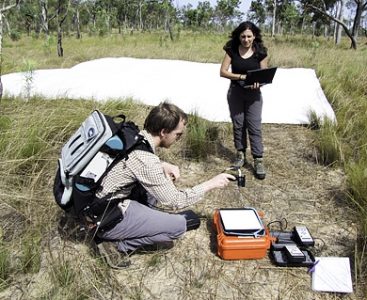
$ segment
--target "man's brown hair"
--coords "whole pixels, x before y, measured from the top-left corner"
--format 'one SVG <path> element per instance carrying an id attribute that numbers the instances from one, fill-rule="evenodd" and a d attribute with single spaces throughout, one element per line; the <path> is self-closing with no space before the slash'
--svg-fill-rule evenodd
<path id="1" fill-rule="evenodd" d="M 175 129 L 178 125 L 182 119 L 186 125 L 188 117 L 185 112 L 175 105 L 168 102 L 162 102 L 157 106 L 152 108 L 152 109 L 145 120 L 144 127 L 150 134 L 155 135 L 159 135 L 162 129 L 169 133 Z"/>

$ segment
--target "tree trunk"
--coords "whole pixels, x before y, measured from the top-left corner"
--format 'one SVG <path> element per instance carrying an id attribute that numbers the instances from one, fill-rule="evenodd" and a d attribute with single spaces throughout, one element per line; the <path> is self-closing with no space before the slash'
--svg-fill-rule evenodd
<path id="1" fill-rule="evenodd" d="M 336 45 L 340 44 L 341 40 L 342 30 L 343 30 L 342 26 L 338 23 L 336 23 L 335 30 L 335 43 Z M 338 11 L 336 17 L 337 19 L 342 20 L 344 12 L 345 4 L 346 4 L 346 0 L 341 0 L 339 3 Z"/>
<path id="2" fill-rule="evenodd" d="M 59 57 L 63 57 L 63 53 L 62 40 L 62 30 L 60 26 L 58 26 L 57 39 L 57 53 Z"/>
<path id="3" fill-rule="evenodd" d="M 6 32 L 9 34 L 11 32 L 11 28 L 9 23 L 7 19 L 7 18 L 4 19 L 6 20 L 2 22 L 5 23 L 6 28 Z"/>
<path id="4" fill-rule="evenodd" d="M 18 0 L 16 0 L 14 3 L 10 4 L 7 6 L 6 7 L 4 2 L 2 8 L 0 8 L 0 104 L 1 102 L 1 101 L 3 93 L 3 86 L 1 78 L 2 74 L 2 64 L 3 60 L 2 51 L 3 31 L 3 13 L 8 10 L 18 5 L 20 1 Z"/>
<path id="5" fill-rule="evenodd" d="M 164 19 L 165 24 L 165 28 L 166 32 L 168 30 L 171 42 L 172 41 L 174 41 L 174 37 L 172 28 L 170 20 L 169 7 L 167 3 L 166 3 L 165 20 Z"/>
<path id="6" fill-rule="evenodd" d="M 111 17 L 108 11 L 106 18 L 105 19 L 105 23 L 107 30 L 108 33 L 111 33 L 112 29 L 111 22 Z"/>
<path id="7" fill-rule="evenodd" d="M 139 1 L 139 9 L 138 13 L 139 15 L 139 29 L 142 30 L 143 30 L 143 26 L 142 11 L 143 1 Z"/>
<path id="8" fill-rule="evenodd" d="M 305 16 L 303 16 L 302 20 L 301 31 L 301 35 L 303 35 L 305 24 Z"/>
<path id="9" fill-rule="evenodd" d="M 47 0 L 40 0 L 41 12 L 41 26 L 46 36 L 46 41 L 48 38 L 49 33 L 48 20 L 48 13 Z"/>
<path id="10" fill-rule="evenodd" d="M 64 51 L 63 52 L 62 42 L 62 38 L 63 34 L 62 30 L 62 26 L 67 16 L 69 5 L 69 1 L 71 0 L 59 0 L 58 4 L 57 15 L 58 20 L 57 37 L 57 52 L 59 57 L 63 57 Z"/>
<path id="11" fill-rule="evenodd" d="M 81 39 L 80 21 L 80 14 L 79 7 L 77 7 L 76 10 L 76 30 L 77 32 L 76 37 L 77 39 Z"/>
<path id="12" fill-rule="evenodd" d="M 360 27 L 361 17 L 362 19 L 362 14 L 367 4 L 367 0 L 363 5 L 362 0 L 355 0 L 356 6 L 357 4 L 353 25 L 352 31 L 352 35 L 355 40 L 357 40 L 358 36 L 358 32 Z"/>
<path id="13" fill-rule="evenodd" d="M 273 11 L 272 26 L 272 31 L 271 36 L 273 37 L 275 36 L 275 32 L 276 18 L 276 0 L 274 0 L 273 3 Z"/>

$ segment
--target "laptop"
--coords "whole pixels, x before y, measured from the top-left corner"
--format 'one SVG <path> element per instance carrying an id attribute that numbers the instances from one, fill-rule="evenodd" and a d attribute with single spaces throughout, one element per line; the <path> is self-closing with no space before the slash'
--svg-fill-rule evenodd
<path id="1" fill-rule="evenodd" d="M 265 233 L 264 226 L 262 222 L 255 209 L 246 207 L 238 209 L 232 208 L 223 208 L 219 210 L 220 218 L 222 225 L 223 231 L 226 235 L 247 236 L 263 236 Z"/>
<path id="2" fill-rule="evenodd" d="M 247 88 L 251 87 L 255 82 L 259 82 L 260 86 L 264 86 L 263 85 L 272 83 L 275 74 L 277 69 L 277 67 L 273 67 L 271 68 L 261 69 L 251 70 L 247 72 L 247 75 L 245 80 L 244 87 Z"/>

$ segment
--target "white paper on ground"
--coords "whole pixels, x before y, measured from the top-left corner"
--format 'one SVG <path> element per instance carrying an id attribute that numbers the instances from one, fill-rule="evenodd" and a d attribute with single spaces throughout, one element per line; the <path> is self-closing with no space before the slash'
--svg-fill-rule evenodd
<path id="1" fill-rule="evenodd" d="M 331 292 L 348 293 L 353 293 L 353 287 L 352 283 L 350 265 L 350 261 L 348 257 L 315 257 L 315 262 L 319 261 L 315 266 L 315 268 L 312 274 L 312 290 L 317 291 Z"/>

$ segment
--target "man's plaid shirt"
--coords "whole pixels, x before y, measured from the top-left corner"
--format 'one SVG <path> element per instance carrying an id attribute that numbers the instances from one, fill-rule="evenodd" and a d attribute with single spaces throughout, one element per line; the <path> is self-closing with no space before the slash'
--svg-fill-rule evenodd
<path id="1" fill-rule="evenodd" d="M 155 148 L 152 136 L 144 130 L 140 132 L 148 141 L 152 148 L 154 153 L 142 150 L 135 150 L 129 154 L 129 159 L 120 161 L 110 170 L 101 183 L 101 190 L 97 193 L 97 197 L 101 198 L 112 193 L 111 199 L 122 198 L 126 198 L 130 193 L 134 182 L 138 182 L 143 186 L 150 196 L 156 199 L 161 205 L 168 206 L 172 208 L 183 208 L 199 201 L 204 194 L 203 184 L 182 190 L 177 189 L 171 180 L 165 176 L 159 157 L 155 153 Z M 124 200 L 124 205 L 126 208 L 130 200 Z"/>

